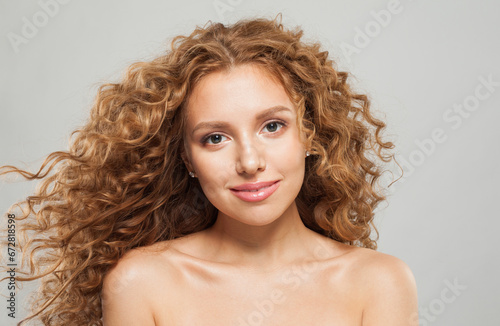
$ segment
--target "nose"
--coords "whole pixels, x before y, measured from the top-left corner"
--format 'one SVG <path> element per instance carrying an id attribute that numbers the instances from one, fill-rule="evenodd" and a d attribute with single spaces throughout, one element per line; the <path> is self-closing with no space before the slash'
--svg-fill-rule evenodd
<path id="1" fill-rule="evenodd" d="M 265 170 L 266 166 L 266 162 L 263 148 L 257 144 L 253 142 L 248 141 L 240 146 L 238 153 L 238 157 L 236 161 L 236 171 L 240 174 L 247 174 L 252 175 L 260 171 Z"/>

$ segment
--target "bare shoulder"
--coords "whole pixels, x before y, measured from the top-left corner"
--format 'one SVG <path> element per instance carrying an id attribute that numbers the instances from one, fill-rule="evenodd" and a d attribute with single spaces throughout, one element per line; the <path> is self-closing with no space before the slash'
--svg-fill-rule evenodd
<path id="1" fill-rule="evenodd" d="M 168 288 L 168 282 L 173 282 L 172 278 L 176 276 L 168 257 L 168 250 L 169 246 L 165 242 L 146 247 L 134 249 L 128 252 L 119 260 L 117 264 L 110 269 L 103 280 L 102 299 L 103 319 L 105 326 L 120 325 L 155 325 L 154 315 L 155 295 L 159 288 Z"/>
<path id="2" fill-rule="evenodd" d="M 367 286 L 373 287 L 372 283 L 378 284 L 388 282 L 392 282 L 396 284 L 413 286 L 415 282 L 412 271 L 405 262 L 396 257 L 370 249 L 357 247 L 345 244 L 330 239 L 325 245 L 321 246 L 322 252 L 323 257 L 327 258 L 333 262 L 332 266 L 338 271 L 341 265 L 342 275 L 349 278 L 349 283 L 353 283 L 357 284 L 365 290 Z"/>
<path id="3" fill-rule="evenodd" d="M 391 255 L 364 248 L 356 248 L 352 253 L 353 257 L 352 258 L 357 267 L 356 269 L 358 273 L 362 274 L 370 279 L 375 280 L 378 282 L 384 281 L 400 281 L 402 285 L 409 282 L 414 283 L 413 273 L 406 263 L 400 259 Z"/>
<path id="4" fill-rule="evenodd" d="M 363 325 L 413 325 L 412 321 L 417 312 L 417 293 L 415 280 L 412 272 L 408 265 L 399 258 L 372 250 L 363 248 L 358 248 L 352 251 L 352 277 L 356 278 L 356 283 L 363 295 Z"/>
<path id="5" fill-rule="evenodd" d="M 153 250 L 156 246 L 149 247 L 137 248 L 129 251 L 110 269 L 105 278 L 105 284 L 111 285 L 111 281 L 120 281 L 122 284 L 125 280 L 138 281 L 145 278 L 142 276 L 155 272 L 158 262 L 157 258 L 162 254 L 158 251 Z"/>

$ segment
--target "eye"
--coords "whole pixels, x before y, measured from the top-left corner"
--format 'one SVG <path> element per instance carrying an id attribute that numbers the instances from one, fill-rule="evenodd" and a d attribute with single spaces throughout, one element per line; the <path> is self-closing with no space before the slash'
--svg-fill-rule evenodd
<path id="1" fill-rule="evenodd" d="M 227 138 L 226 137 L 219 134 L 213 134 L 204 138 L 202 142 L 204 143 L 213 144 L 217 144 L 223 141 L 223 138 Z"/>
<path id="2" fill-rule="evenodd" d="M 265 130 L 266 128 L 268 132 L 273 133 L 277 131 L 282 128 L 285 124 L 281 122 L 275 121 L 273 121 L 269 123 L 264 127 Z"/>

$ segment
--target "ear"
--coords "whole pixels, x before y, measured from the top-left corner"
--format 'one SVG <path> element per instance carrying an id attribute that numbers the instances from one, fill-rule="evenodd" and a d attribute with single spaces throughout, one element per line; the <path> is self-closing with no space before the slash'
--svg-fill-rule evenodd
<path id="1" fill-rule="evenodd" d="M 183 148 L 180 155 L 188 171 L 191 172 L 193 171 L 192 165 L 191 164 L 187 153 L 185 148 Z"/>

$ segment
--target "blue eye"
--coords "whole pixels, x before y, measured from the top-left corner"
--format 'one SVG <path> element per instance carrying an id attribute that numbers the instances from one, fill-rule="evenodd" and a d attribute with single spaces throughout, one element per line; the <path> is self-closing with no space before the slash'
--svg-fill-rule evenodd
<path id="1" fill-rule="evenodd" d="M 219 134 L 213 134 L 208 136 L 204 139 L 203 138 L 203 143 L 216 144 L 217 144 L 223 141 L 223 137 L 224 138 L 226 137 Z"/>
<path id="2" fill-rule="evenodd" d="M 282 128 L 284 125 L 285 124 L 277 121 L 274 121 L 267 124 L 264 129 L 266 129 L 267 127 L 268 132 L 274 133 L 275 132 Z"/>

